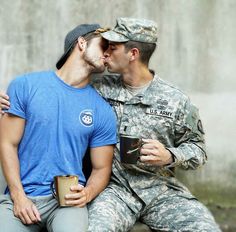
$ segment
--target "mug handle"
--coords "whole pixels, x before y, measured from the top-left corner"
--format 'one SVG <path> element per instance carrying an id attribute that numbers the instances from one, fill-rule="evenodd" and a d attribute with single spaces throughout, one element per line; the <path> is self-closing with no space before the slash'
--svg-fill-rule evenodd
<path id="1" fill-rule="evenodd" d="M 143 140 L 143 138 L 140 138 L 139 146 L 140 150 L 144 144 L 145 144 Z"/>
<path id="2" fill-rule="evenodd" d="M 50 185 L 50 187 L 52 194 L 54 198 L 58 198 L 57 197 L 55 190 L 54 181 L 52 181 Z"/>

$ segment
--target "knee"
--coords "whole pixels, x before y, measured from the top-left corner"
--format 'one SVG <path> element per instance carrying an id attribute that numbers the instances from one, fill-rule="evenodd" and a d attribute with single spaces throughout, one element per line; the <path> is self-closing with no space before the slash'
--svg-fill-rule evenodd
<path id="1" fill-rule="evenodd" d="M 56 225 L 56 226 L 54 225 L 51 231 L 52 232 L 66 232 L 70 231 L 77 232 L 83 232 L 87 231 L 88 227 L 88 223 L 82 222 L 78 225 L 62 225 L 64 226 L 60 225 Z"/>
<path id="2" fill-rule="evenodd" d="M 47 225 L 49 232 L 66 232 L 70 231 L 77 232 L 83 232 L 87 231 L 88 227 L 88 218 L 87 209 L 85 208 L 67 208 L 63 209 L 60 209 L 55 212 L 54 217 L 53 217 L 49 220 L 48 221 Z"/>

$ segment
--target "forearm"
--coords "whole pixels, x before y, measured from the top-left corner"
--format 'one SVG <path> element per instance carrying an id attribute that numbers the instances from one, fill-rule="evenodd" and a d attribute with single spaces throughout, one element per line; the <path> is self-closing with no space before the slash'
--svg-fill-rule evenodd
<path id="1" fill-rule="evenodd" d="M 179 166 L 184 169 L 196 169 L 201 166 L 204 165 L 207 159 L 207 156 L 205 150 L 205 146 L 204 144 L 184 143 L 177 147 L 169 148 L 167 149 L 173 154 L 174 162 L 168 166 L 170 167 L 174 167 Z"/>
<path id="2" fill-rule="evenodd" d="M 92 167 L 92 172 L 90 176 L 84 189 L 85 189 L 86 193 L 86 198 L 87 203 L 94 199 L 107 185 L 109 181 L 111 172 L 112 165 L 112 161 L 114 149 L 115 148 L 111 145 L 107 145 L 109 146 L 104 146 L 92 148 L 91 147 L 90 152 Z"/>
<path id="3" fill-rule="evenodd" d="M 13 201 L 17 198 L 20 197 L 25 196 L 24 190 L 20 179 L 20 173 L 19 162 L 17 152 L 17 147 L 12 145 L 5 142 L 1 142 L 0 147 L 0 152 L 1 162 L 3 173 L 7 182 L 11 197 Z"/>
<path id="4" fill-rule="evenodd" d="M 111 169 L 111 167 L 103 167 L 105 168 L 97 169 L 93 169 L 91 174 L 89 178 L 85 187 L 85 188 L 88 192 L 88 202 L 92 201 L 98 194 L 104 190 L 108 183 L 110 179 Z"/>
<path id="5" fill-rule="evenodd" d="M 20 173 L 19 162 L 17 152 L 17 147 L 9 145 L 5 143 L 0 142 L 0 155 L 2 166 L 3 172 L 7 182 L 11 197 L 11 198 L 14 203 L 14 209 L 13 207 L 14 216 L 19 218 L 24 224 L 33 224 L 39 222 L 37 221 L 41 221 L 40 214 L 38 210 L 31 200 L 27 198 L 20 180 Z"/>

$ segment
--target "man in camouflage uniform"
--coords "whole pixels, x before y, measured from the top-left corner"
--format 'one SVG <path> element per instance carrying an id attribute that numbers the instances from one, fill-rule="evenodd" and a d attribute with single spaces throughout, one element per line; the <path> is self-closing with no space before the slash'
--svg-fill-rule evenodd
<path id="1" fill-rule="evenodd" d="M 197 108 L 191 104 L 189 98 L 176 88 L 159 78 L 158 75 L 148 69 L 148 62 L 150 57 L 155 49 L 157 38 L 157 27 L 153 21 L 127 18 L 118 18 L 116 28 L 101 35 L 109 42 L 109 47 L 105 53 L 108 71 L 121 74 L 119 75 L 108 75 L 103 78 L 94 79 L 94 85 L 97 89 L 112 105 L 117 116 L 117 126 L 118 134 L 130 135 L 143 138 L 144 145 L 142 146 L 140 159 L 136 165 L 124 164 L 120 162 L 119 142 L 116 147 L 110 184 L 89 206 L 89 232 L 129 231 L 138 219 L 155 231 L 204 231 L 215 232 L 220 231 L 211 214 L 174 176 L 173 168 L 180 167 L 187 169 L 195 169 L 204 164 L 206 160 L 204 133 L 199 117 Z"/>

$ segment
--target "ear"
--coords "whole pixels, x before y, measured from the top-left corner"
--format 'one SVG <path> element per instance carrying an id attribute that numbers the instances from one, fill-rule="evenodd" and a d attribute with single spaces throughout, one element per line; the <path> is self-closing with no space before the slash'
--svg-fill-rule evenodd
<path id="1" fill-rule="evenodd" d="M 132 48 L 130 51 L 131 56 L 130 57 L 130 61 L 133 61 L 139 58 L 140 53 L 138 48 Z"/>
<path id="2" fill-rule="evenodd" d="M 87 41 L 82 37 L 80 37 L 76 40 L 78 40 L 78 47 L 80 51 L 84 51 L 86 47 L 87 43 Z"/>

